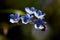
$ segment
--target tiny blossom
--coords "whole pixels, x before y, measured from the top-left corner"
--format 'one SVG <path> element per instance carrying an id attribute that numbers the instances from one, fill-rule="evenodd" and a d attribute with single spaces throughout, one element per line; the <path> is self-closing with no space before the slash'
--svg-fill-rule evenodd
<path id="1" fill-rule="evenodd" d="M 25 10 L 28 14 L 32 14 L 36 11 L 34 7 L 29 8 L 27 7 L 26 6 Z"/>
<path id="2" fill-rule="evenodd" d="M 21 18 L 23 24 L 28 24 L 30 22 L 26 19 L 28 18 L 22 17 Z"/>
<path id="3" fill-rule="evenodd" d="M 32 21 L 33 17 L 33 15 L 29 15 L 27 12 L 26 16 L 28 19 Z"/>
<path id="4" fill-rule="evenodd" d="M 34 21 L 34 25 L 35 29 L 44 29 L 45 28 L 45 24 L 46 24 L 43 20 L 39 19 L 37 19 Z M 39 26 L 37 25 L 39 22 Z"/>
<path id="5" fill-rule="evenodd" d="M 43 19 L 46 14 L 42 14 L 42 11 L 38 10 L 37 12 L 34 12 L 35 17 L 38 18 Z"/>
<path id="6" fill-rule="evenodd" d="M 13 15 L 15 14 L 11 14 L 10 17 L 10 22 L 13 23 L 18 23 L 18 22 L 20 19 L 20 15 L 18 14 Z"/>
<path id="7" fill-rule="evenodd" d="M 29 14 L 27 14 L 23 17 L 21 17 L 22 22 L 23 24 L 27 24 L 32 21 L 32 16 L 31 18 Z"/>

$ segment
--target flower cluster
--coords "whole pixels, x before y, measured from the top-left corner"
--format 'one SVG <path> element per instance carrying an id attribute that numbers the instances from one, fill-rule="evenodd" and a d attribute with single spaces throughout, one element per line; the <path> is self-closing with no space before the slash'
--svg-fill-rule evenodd
<path id="1" fill-rule="evenodd" d="M 46 14 L 44 12 L 43 14 L 41 10 L 37 10 L 33 7 L 29 8 L 27 7 L 25 8 L 26 14 L 25 16 L 21 16 L 21 15 L 17 13 L 15 14 L 11 14 L 10 17 L 10 22 L 13 23 L 18 23 L 19 21 L 20 20 L 21 20 L 23 24 L 33 23 L 34 24 L 34 28 L 37 29 L 45 30 L 46 28 L 46 23 L 47 22 L 43 21 L 43 19 Z"/>

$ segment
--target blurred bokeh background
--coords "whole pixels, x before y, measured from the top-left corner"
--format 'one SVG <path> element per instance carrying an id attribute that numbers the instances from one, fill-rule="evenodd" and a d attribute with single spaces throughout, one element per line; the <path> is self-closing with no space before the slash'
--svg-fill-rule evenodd
<path id="1" fill-rule="evenodd" d="M 0 0 L 0 40 L 60 40 L 60 0 Z M 46 31 L 42 31 L 34 29 L 33 25 L 31 24 L 29 24 L 25 25 L 20 23 L 16 24 L 13 24 L 9 23 L 9 14 L 14 13 L 16 13 L 16 10 L 19 14 L 20 12 L 23 16 L 25 13 L 24 7 L 25 8 L 26 7 L 36 7 L 34 8 L 42 10 L 43 13 L 46 13 L 45 19 L 44 19 L 48 24 L 47 23 L 48 28 L 47 26 L 48 29 Z"/>

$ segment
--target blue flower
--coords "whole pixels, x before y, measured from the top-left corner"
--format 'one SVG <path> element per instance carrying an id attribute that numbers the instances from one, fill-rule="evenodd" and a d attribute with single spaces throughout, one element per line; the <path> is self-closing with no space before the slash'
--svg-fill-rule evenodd
<path id="1" fill-rule="evenodd" d="M 43 19 L 46 14 L 43 14 L 41 10 L 37 10 L 39 11 L 34 12 L 34 16 L 39 19 Z"/>
<path id="2" fill-rule="evenodd" d="M 24 24 L 28 24 L 29 22 L 25 16 L 23 17 L 21 17 L 22 23 Z"/>
<path id="3" fill-rule="evenodd" d="M 44 21 L 40 19 L 36 19 L 34 22 L 34 25 L 35 29 L 44 29 L 45 28 L 46 22 L 44 22 Z M 39 26 L 38 24 L 39 22 Z"/>
<path id="4" fill-rule="evenodd" d="M 19 14 L 15 14 L 14 16 L 14 14 L 10 14 L 10 22 L 13 23 L 18 23 L 18 22 L 20 19 L 20 15 Z"/>
<path id="5" fill-rule="evenodd" d="M 21 17 L 22 22 L 23 24 L 27 24 L 31 22 L 32 22 L 32 18 L 34 17 L 32 17 L 28 14 L 27 14 L 23 17 Z"/>
<path id="6" fill-rule="evenodd" d="M 34 7 L 29 8 L 27 7 L 26 6 L 25 10 L 28 14 L 32 14 L 36 11 Z"/>
<path id="7" fill-rule="evenodd" d="M 27 12 L 26 17 L 30 20 L 32 20 L 33 19 L 33 15 L 29 15 Z"/>

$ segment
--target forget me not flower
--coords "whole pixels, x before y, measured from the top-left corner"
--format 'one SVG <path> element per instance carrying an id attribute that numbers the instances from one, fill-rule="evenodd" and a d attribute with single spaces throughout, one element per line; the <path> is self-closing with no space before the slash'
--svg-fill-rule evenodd
<path id="1" fill-rule="evenodd" d="M 33 17 L 28 14 L 27 14 L 23 17 L 21 17 L 22 22 L 23 24 L 27 24 L 31 22 Z"/>
<path id="2" fill-rule="evenodd" d="M 10 22 L 13 23 L 18 23 L 18 22 L 20 19 L 20 15 L 18 14 L 13 15 L 15 14 L 11 14 L 10 17 Z"/>
<path id="3" fill-rule="evenodd" d="M 35 12 L 34 11 L 34 16 L 39 19 L 39 18 L 42 19 L 43 19 L 46 14 L 42 14 L 42 12 L 43 11 L 39 10 Z"/>
<path id="4" fill-rule="evenodd" d="M 27 13 L 31 15 L 32 14 L 36 11 L 34 7 L 29 8 L 27 7 L 26 6 L 25 10 Z"/>
<path id="5" fill-rule="evenodd" d="M 44 21 L 40 19 L 36 19 L 34 22 L 34 25 L 35 29 L 44 29 L 45 28 L 46 22 L 44 22 Z M 39 22 L 39 26 L 38 24 Z"/>

